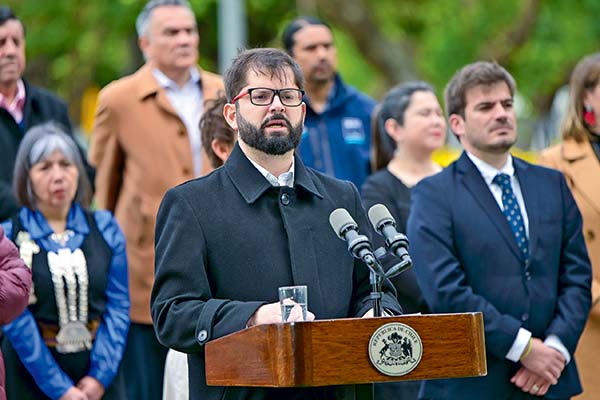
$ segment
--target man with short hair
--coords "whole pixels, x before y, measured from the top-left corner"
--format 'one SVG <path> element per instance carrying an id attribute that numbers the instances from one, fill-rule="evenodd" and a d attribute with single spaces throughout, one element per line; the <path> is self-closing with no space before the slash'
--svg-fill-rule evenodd
<path id="1" fill-rule="evenodd" d="M 354 396 L 354 387 L 286 389 L 206 386 L 204 346 L 209 341 L 255 325 L 282 322 L 277 288 L 282 286 L 308 285 L 308 319 L 325 319 L 364 316 L 371 308 L 368 268 L 348 253 L 345 242 L 339 239 L 328 224 L 329 215 L 335 208 L 345 208 L 355 217 L 360 227 L 369 229 L 359 195 L 354 185 L 325 175 L 306 167 L 295 152 L 301 137 L 306 109 L 302 101 L 303 81 L 301 70 L 291 57 L 277 49 L 254 49 L 240 53 L 224 76 L 228 101 L 224 108 L 224 115 L 228 123 L 238 134 L 238 141 L 224 166 L 205 177 L 186 183 L 167 191 L 158 213 L 156 235 L 156 273 L 152 296 L 152 314 L 159 340 L 165 345 L 188 354 L 190 383 L 189 392 L 191 400 L 234 399 L 335 399 L 342 394 Z M 387 280 L 384 285 L 383 307 L 394 313 L 401 313 L 391 286 Z M 300 313 L 291 319 L 299 320 Z"/>
<path id="2" fill-rule="evenodd" d="M 122 365 L 128 382 L 129 399 L 161 399 L 164 362 L 167 350 L 156 341 L 150 314 L 150 293 L 153 282 L 154 262 L 154 228 L 157 210 L 163 195 L 171 187 L 206 173 L 212 169 L 202 149 L 199 125 L 204 100 L 215 98 L 218 91 L 223 89 L 221 77 L 197 68 L 199 38 L 195 16 L 186 0 L 153 0 L 148 2 L 138 17 L 136 23 L 140 47 L 147 62 L 137 72 L 112 83 L 102 90 L 99 96 L 90 150 L 90 160 L 97 168 L 97 191 L 96 198 L 98 206 L 113 211 L 126 237 L 131 305 L 131 327 Z"/>
<path id="3" fill-rule="evenodd" d="M 449 380 L 424 381 L 419 398 L 428 399 L 526 399 L 541 396 L 551 399 L 567 399 L 582 392 L 573 355 L 587 318 L 591 303 L 591 268 L 582 234 L 582 219 L 564 178 L 559 172 L 530 164 L 510 154 L 517 137 L 514 103 L 515 83 L 511 75 L 497 63 L 477 62 L 460 69 L 448 84 L 445 97 L 450 126 L 465 150 L 459 159 L 437 175 L 422 180 L 411 192 L 411 211 L 408 222 L 408 234 L 415 271 L 429 307 L 435 313 L 462 312 L 483 312 L 488 372 L 486 377 Z"/>
<path id="4" fill-rule="evenodd" d="M 350 180 L 359 188 L 370 171 L 369 156 L 371 136 L 371 114 L 377 102 L 343 81 L 337 71 L 337 54 L 332 31 L 326 23 L 314 17 L 300 17 L 291 22 L 284 31 L 282 38 L 285 49 L 298 63 L 302 69 L 306 80 L 306 94 L 304 98 L 307 110 L 303 138 L 299 151 L 303 161 L 306 165 L 339 179 Z"/>
<path id="5" fill-rule="evenodd" d="M 66 131 L 72 133 L 66 104 L 55 95 L 44 89 L 32 85 L 23 78 L 26 62 L 25 50 L 26 44 L 24 23 L 17 18 L 9 7 L 0 6 L 0 149 L 1 153 L 0 162 L 0 222 L 6 219 L 18 212 L 18 204 L 12 192 L 13 170 L 18 147 L 26 131 L 32 127 L 53 120 L 61 124 Z M 93 169 L 86 163 L 88 174 L 93 180 Z"/>

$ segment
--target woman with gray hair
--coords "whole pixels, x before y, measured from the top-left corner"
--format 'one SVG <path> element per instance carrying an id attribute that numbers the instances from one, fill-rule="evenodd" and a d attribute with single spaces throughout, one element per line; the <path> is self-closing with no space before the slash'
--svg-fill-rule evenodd
<path id="1" fill-rule="evenodd" d="M 129 324 L 129 302 L 125 240 L 113 216 L 107 211 L 89 212 L 90 187 L 77 146 L 71 137 L 50 122 L 30 129 L 24 137 L 17 154 L 13 181 L 15 194 L 21 206 L 17 215 L 2 224 L 7 236 L 13 240 L 19 249 L 20 256 L 32 271 L 33 284 L 27 309 L 11 323 L 3 327 L 5 337 L 2 344 L 6 365 L 6 390 L 8 399 L 124 399 L 125 383 L 118 371 L 123 352 Z"/>

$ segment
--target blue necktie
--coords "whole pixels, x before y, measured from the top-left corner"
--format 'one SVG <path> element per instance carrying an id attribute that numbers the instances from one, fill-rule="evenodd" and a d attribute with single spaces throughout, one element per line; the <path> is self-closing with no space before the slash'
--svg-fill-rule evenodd
<path id="1" fill-rule="evenodd" d="M 501 173 L 494 177 L 493 182 L 499 186 L 502 190 L 502 194 L 503 212 L 507 220 L 515 238 L 517 244 L 522 254 L 524 260 L 528 260 L 529 246 L 528 239 L 526 233 L 523 219 L 518 202 L 512 188 L 510 175 Z"/>

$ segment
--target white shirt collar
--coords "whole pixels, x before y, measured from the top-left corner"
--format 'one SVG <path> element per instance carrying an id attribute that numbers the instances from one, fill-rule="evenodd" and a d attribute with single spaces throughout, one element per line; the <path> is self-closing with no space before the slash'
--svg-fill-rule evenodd
<path id="1" fill-rule="evenodd" d="M 292 157 L 292 163 L 289 170 L 283 173 L 278 177 L 276 177 L 267 170 L 250 158 L 246 156 L 248 159 L 254 166 L 269 182 L 273 186 L 277 187 L 282 186 L 293 187 L 294 183 L 294 172 L 295 162 Z"/>
<path id="2" fill-rule="evenodd" d="M 514 169 L 512 160 L 512 156 L 509 154 L 506 162 L 503 167 L 499 170 L 482 160 L 478 158 L 470 152 L 466 151 L 467 155 L 474 164 L 481 174 L 485 181 L 488 186 L 490 186 L 495 176 L 500 173 L 504 173 L 508 175 L 512 178 L 514 175 Z"/>
<path id="3" fill-rule="evenodd" d="M 176 82 L 171 79 L 167 76 L 161 71 L 157 68 L 153 68 L 152 71 L 153 75 L 161 87 L 167 89 L 178 90 L 180 89 Z M 197 68 L 191 66 L 190 71 L 190 77 L 188 81 L 184 86 L 191 84 L 197 85 L 200 81 L 200 73 Z"/>

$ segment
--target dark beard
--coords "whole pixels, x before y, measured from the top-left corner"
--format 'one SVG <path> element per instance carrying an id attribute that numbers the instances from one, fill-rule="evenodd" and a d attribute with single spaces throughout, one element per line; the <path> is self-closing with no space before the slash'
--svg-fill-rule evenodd
<path id="1" fill-rule="evenodd" d="M 302 136 L 303 124 L 301 123 L 293 127 L 286 117 L 281 114 L 275 114 L 262 123 L 261 127 L 257 128 L 238 114 L 238 132 L 240 139 L 251 147 L 270 155 L 281 155 L 286 153 L 291 150 L 295 149 L 298 145 Z M 264 126 L 274 119 L 284 120 L 288 129 L 288 135 L 279 135 L 267 137 Z"/>
<path id="2" fill-rule="evenodd" d="M 330 63 L 326 62 L 322 62 L 321 65 L 326 65 L 330 70 L 327 72 L 318 71 L 316 67 L 308 73 L 307 80 L 311 83 L 316 86 L 320 86 L 325 85 L 334 80 L 335 75 L 335 71 L 333 67 Z"/>

